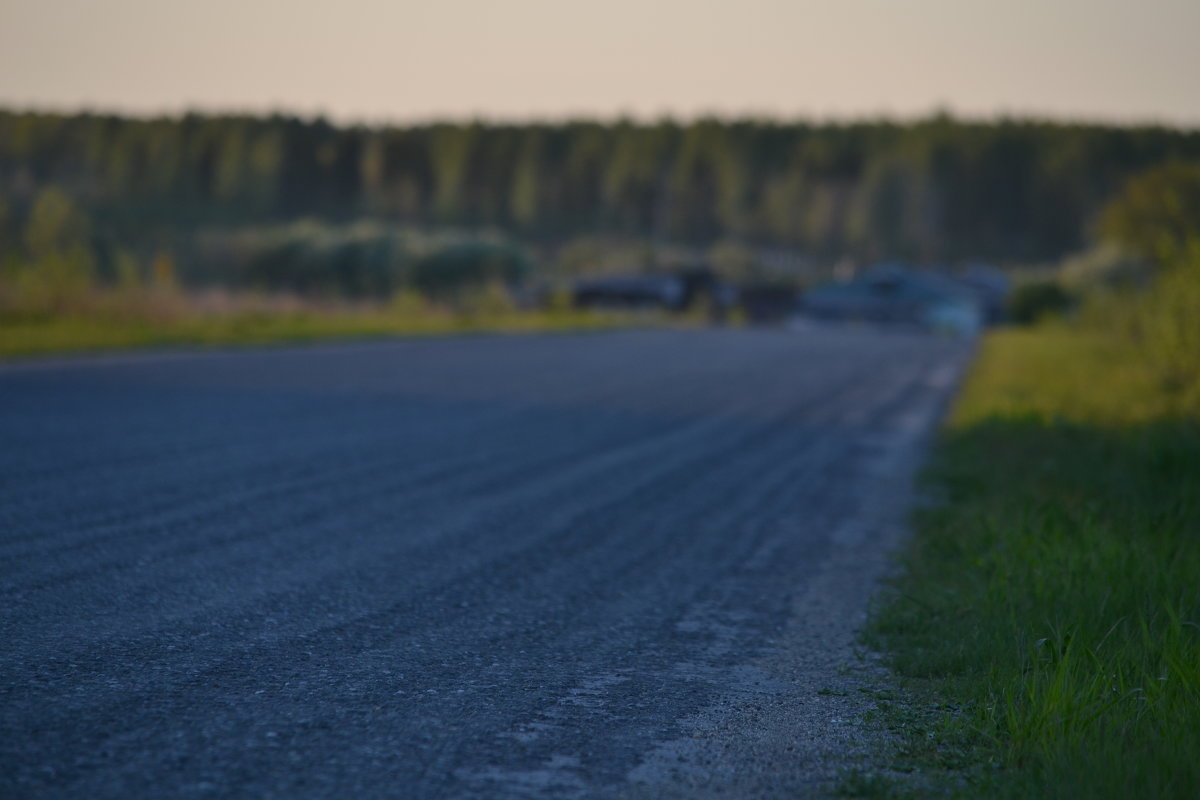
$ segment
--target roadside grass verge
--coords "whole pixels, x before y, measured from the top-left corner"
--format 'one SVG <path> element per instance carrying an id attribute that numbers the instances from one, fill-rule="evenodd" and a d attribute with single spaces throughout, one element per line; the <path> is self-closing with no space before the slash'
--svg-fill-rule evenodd
<path id="1" fill-rule="evenodd" d="M 167 346 L 233 346 L 395 336 L 425 336 L 483 332 L 579 331 L 638 324 L 638 320 L 619 315 L 566 310 L 562 311 L 517 311 L 494 314 L 433 314 L 405 315 L 379 311 L 328 312 L 308 311 L 282 312 L 236 312 L 220 314 L 185 314 L 159 318 L 119 315 L 67 314 L 0 318 L 0 359 Z"/>
<path id="2" fill-rule="evenodd" d="M 931 502 L 915 516 L 915 536 L 902 562 L 902 572 L 876 604 L 866 635 L 869 644 L 885 652 L 904 689 L 896 702 L 881 704 L 879 722 L 892 730 L 898 741 L 887 772 L 846 776 L 840 791 L 851 796 L 1200 798 L 1200 407 L 1158 383 L 1134 350 L 1100 334 L 1046 325 L 1038 329 L 998 332 L 988 338 L 923 480 Z"/>

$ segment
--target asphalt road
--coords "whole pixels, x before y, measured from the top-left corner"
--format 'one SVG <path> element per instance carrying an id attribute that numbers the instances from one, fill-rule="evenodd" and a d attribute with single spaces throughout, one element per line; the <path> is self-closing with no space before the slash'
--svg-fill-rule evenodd
<path id="1" fill-rule="evenodd" d="M 7 797 L 453 797 L 730 796 L 815 793 L 862 738 L 850 704 L 825 686 L 838 677 L 871 586 L 898 534 L 895 522 L 915 457 L 966 356 L 966 346 L 922 335 L 813 331 L 656 331 L 554 336 L 476 337 L 218 353 L 150 354 L 0 366 L 0 795 Z"/>

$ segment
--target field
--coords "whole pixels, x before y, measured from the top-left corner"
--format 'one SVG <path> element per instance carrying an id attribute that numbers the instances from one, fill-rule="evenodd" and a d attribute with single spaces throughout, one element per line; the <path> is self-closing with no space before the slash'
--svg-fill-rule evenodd
<path id="1" fill-rule="evenodd" d="M 404 313 L 386 309 L 371 310 L 321 311 L 308 309 L 288 311 L 241 311 L 217 314 L 181 313 L 159 318 L 125 314 L 88 314 L 0 318 L 0 358 L 7 358 L 165 346 L 240 346 L 336 339 L 434 335 L 481 332 L 574 331 L 648 322 L 619 316 L 573 311 L 506 311 L 472 314 Z"/>
<path id="2" fill-rule="evenodd" d="M 882 719 L 898 737 L 888 773 L 848 776 L 842 788 L 848 795 L 889 796 L 1192 798 L 1200 796 L 1200 412 L 1194 401 L 1164 386 L 1131 346 L 1097 333 L 1047 326 L 990 335 L 937 447 L 923 487 L 926 500 L 902 572 L 875 610 L 867 635 L 870 644 L 886 652 L 903 685 L 898 699 L 881 704 Z"/>

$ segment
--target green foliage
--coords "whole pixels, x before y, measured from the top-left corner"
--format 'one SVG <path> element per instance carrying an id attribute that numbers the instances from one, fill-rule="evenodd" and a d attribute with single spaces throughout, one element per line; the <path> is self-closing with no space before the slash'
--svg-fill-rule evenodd
<path id="1" fill-rule="evenodd" d="M 440 250 L 423 258 L 416 263 L 413 274 L 413 285 L 429 297 L 451 298 L 498 283 L 514 283 L 524 278 L 529 272 L 529 263 L 521 254 L 513 249 L 483 244 L 464 244 Z"/>
<path id="2" fill-rule="evenodd" d="M 1121 306 L 1104 322 L 1108 330 L 1122 333 L 1134 343 L 1148 367 L 1154 371 L 1163 389 L 1186 398 L 1200 398 L 1200 249 L 1196 249 L 1188 260 L 1171 265 L 1144 291 L 1127 293 Z M 1093 322 L 1101 322 L 1097 315 Z"/>
<path id="3" fill-rule="evenodd" d="M 482 287 L 468 293 L 459 300 L 463 312 L 472 317 L 486 319 L 502 318 L 516 312 L 517 308 L 509 292 L 504 283 L 498 280 L 492 280 Z"/>
<path id="4" fill-rule="evenodd" d="M 420 293 L 410 289 L 401 289 L 393 295 L 389 304 L 389 310 L 393 313 L 404 318 L 412 318 L 424 316 L 430 312 L 429 302 Z"/>
<path id="5" fill-rule="evenodd" d="M 495 279 L 513 282 L 524 279 L 532 267 L 522 253 L 500 236 L 423 232 L 400 226 L 371 222 L 337 225 L 308 220 L 292 224 L 205 231 L 189 255 L 189 273 L 233 289 L 293 293 L 301 296 L 385 301 L 400 291 L 412 290 L 445 299 L 461 291 L 472 291 Z"/>
<path id="6" fill-rule="evenodd" d="M 557 251 L 556 256 L 549 269 L 553 277 L 563 279 L 621 274 L 635 274 L 652 272 L 656 269 L 655 250 L 642 241 L 626 239 L 585 236 L 566 241 Z"/>
<path id="7" fill-rule="evenodd" d="M 37 195 L 25 233 L 25 248 L 30 258 L 35 261 L 51 260 L 86 242 L 89 234 L 87 219 L 77 209 L 71 198 L 60 189 L 52 187 L 43 190 Z"/>
<path id="8" fill-rule="evenodd" d="M 573 297 L 571 292 L 567 288 L 558 287 L 549 291 L 545 298 L 544 307 L 547 312 L 553 314 L 565 314 L 570 312 L 574 308 Z"/>
<path id="9" fill-rule="evenodd" d="M 154 257 L 151 267 L 151 281 L 154 288 L 161 292 L 173 292 L 179 290 L 179 284 L 173 257 L 168 252 L 160 252 Z"/>
<path id="10" fill-rule="evenodd" d="M 1159 376 L 1165 389 L 1179 392 L 1187 396 L 1200 396 L 1200 257 L 1192 267 L 1176 267 L 1158 279 L 1145 298 L 1141 300 L 1136 309 L 1138 315 L 1136 339 L 1143 354 Z"/>
<path id="11" fill-rule="evenodd" d="M 375 224 L 333 225 L 308 220 L 291 225 L 254 227 L 205 233 L 192 255 L 192 261 L 199 271 L 230 287 L 291 292 L 302 295 L 353 298 L 385 298 L 408 285 L 412 259 L 435 243 L 409 237 L 402 230 Z"/>
<path id="12" fill-rule="evenodd" d="M 1190 252 L 1200 246 L 1200 161 L 1189 163 L 1172 161 L 1132 177 L 1117 196 L 1102 210 L 1101 231 L 1104 236 L 1140 255 L 1167 264 L 1187 258 Z"/>
<path id="13" fill-rule="evenodd" d="M 116 283 L 118 290 L 129 293 L 139 291 L 143 286 L 143 278 L 141 268 L 136 258 L 127 252 L 123 251 L 116 255 Z"/>
<path id="14" fill-rule="evenodd" d="M 59 189 L 51 187 L 43 190 L 37 195 L 25 227 L 23 239 L 24 248 L 5 268 L 5 286 L 0 294 L 0 305 L 15 313 L 38 314 L 61 312 L 84 302 L 94 280 L 94 261 L 89 240 L 89 225 L 86 216 L 79 211 L 69 196 Z"/>
<path id="15" fill-rule="evenodd" d="M 1072 296 L 1055 280 L 1038 280 L 1022 283 L 1015 288 L 1008 299 L 1008 318 L 1019 324 L 1031 324 L 1049 316 L 1061 314 L 1071 306 Z"/>
<path id="16" fill-rule="evenodd" d="M 1029 329 L 1009 329 L 992 332 L 984 341 L 980 355 L 952 412 L 951 428 L 964 429 L 994 418 L 1035 418 L 1040 421 L 1068 420 L 1075 423 L 1105 427 L 1149 423 L 1164 417 L 1184 416 L 1199 410 L 1180 406 L 1178 397 L 1164 390 L 1134 343 L 1082 325 L 1048 324 Z"/>
<path id="17" fill-rule="evenodd" d="M 1200 795 L 1200 559 L 1195 540 L 1200 518 L 1200 398 L 1186 400 L 1162 388 L 1133 345 L 1061 326 L 995 333 L 989 337 L 925 479 L 943 501 L 921 513 L 903 575 L 873 615 L 869 638 L 886 649 L 911 689 L 958 709 L 937 732 L 906 733 L 901 748 L 916 759 L 910 765 L 938 778 L 944 793 L 972 797 L 1194 797 Z M 936 752 L 959 748 L 968 756 L 959 764 L 938 763 Z"/>
<path id="18" fill-rule="evenodd" d="M 1065 259 L 1062 263 L 1059 275 L 1064 287 L 1074 293 L 1085 293 L 1139 288 L 1148 284 L 1152 276 L 1152 269 L 1145 259 L 1133 255 L 1113 243 L 1101 243 L 1093 248 Z"/>
<path id="19" fill-rule="evenodd" d="M 1200 132 L 1167 129 L 1056 124 L 1034 121 L 968 122 L 940 116 L 903 125 L 887 121 L 828 124 L 750 120 L 602 124 L 582 121 L 533 125 L 448 123 L 397 128 L 337 128 L 320 119 L 194 115 L 158 119 L 0 112 L 0 194 L 23 205 L 21 183 L 32 179 L 40 190 L 53 180 L 126 247 L 149 230 L 190 229 L 203 225 L 261 224 L 312 217 L 340 223 L 361 213 L 406 224 L 512 228 L 543 242 L 593 235 L 673 240 L 701 246 L 728 239 L 801 248 L 824 256 L 1029 259 L 1057 257 L 1083 246 L 1096 213 L 1129 176 L 1173 158 L 1200 160 Z"/>
<path id="20" fill-rule="evenodd" d="M 739 242 L 730 240 L 724 240 L 713 245 L 708 252 L 708 258 L 713 270 L 724 279 L 737 284 L 749 283 L 761 277 L 757 256 L 754 250 Z"/>
<path id="21" fill-rule="evenodd" d="M 1160 266 L 1158 275 L 1148 287 L 1111 291 L 1092 291 L 1084 307 L 1083 322 L 1092 330 L 1127 343 L 1136 349 L 1147 369 L 1155 375 L 1160 390 L 1182 398 L 1182 402 L 1200 397 L 1200 304 L 1200 246 L 1193 245 L 1174 260 Z"/>
<path id="22" fill-rule="evenodd" d="M 0 359 L 53 354 L 168 346 L 239 346 L 359 338 L 442 335 L 470 332 L 571 331 L 608 328 L 628 324 L 628 318 L 562 309 L 544 312 L 515 311 L 508 305 L 501 307 L 484 297 L 482 305 L 459 314 L 433 308 L 418 298 L 401 296 L 394 306 L 377 308 L 329 308 L 305 306 L 286 309 L 238 301 L 223 311 L 188 306 L 176 297 L 164 304 L 160 298 L 148 292 L 132 303 L 128 297 L 98 297 L 81 313 L 34 317 L 0 317 Z M 646 318 L 639 318 L 638 324 L 647 324 Z"/>

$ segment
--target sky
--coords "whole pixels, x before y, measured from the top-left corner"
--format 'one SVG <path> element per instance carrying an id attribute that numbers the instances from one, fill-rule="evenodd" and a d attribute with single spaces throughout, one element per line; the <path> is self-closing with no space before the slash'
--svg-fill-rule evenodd
<path id="1" fill-rule="evenodd" d="M 88 0 L 0 0 L 0 107 L 160 114 L 196 110 L 323 114 L 339 121 L 377 123 L 475 117 L 502 120 L 719 115 L 817 119 L 918 116 L 941 110 L 964 116 L 1030 115 L 1112 122 L 1153 122 L 1200 127 L 1200 0 L 603 0 Z"/>

